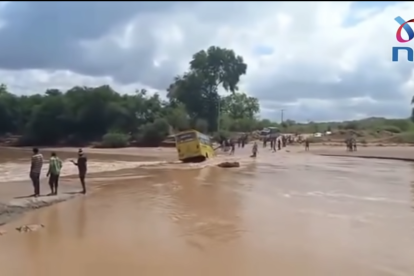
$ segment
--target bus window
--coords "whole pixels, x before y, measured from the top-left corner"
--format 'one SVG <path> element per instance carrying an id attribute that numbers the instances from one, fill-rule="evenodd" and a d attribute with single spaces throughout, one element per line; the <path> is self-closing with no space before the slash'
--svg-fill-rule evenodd
<path id="1" fill-rule="evenodd" d="M 198 134 L 198 138 L 200 142 L 201 143 L 206 145 L 210 145 L 210 141 L 209 137 L 200 133 Z"/>
<path id="2" fill-rule="evenodd" d="M 182 143 L 194 141 L 196 138 L 196 133 L 194 132 L 189 132 L 187 133 L 183 133 L 176 135 L 176 139 L 177 143 Z"/>

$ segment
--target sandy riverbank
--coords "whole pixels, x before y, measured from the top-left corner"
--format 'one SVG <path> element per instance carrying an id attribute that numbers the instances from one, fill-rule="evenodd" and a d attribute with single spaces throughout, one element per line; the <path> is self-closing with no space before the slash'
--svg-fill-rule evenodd
<path id="1" fill-rule="evenodd" d="M 63 178 L 60 182 L 59 195 L 55 196 L 48 196 L 45 194 L 49 193 L 49 188 L 45 180 L 41 182 L 41 192 L 44 196 L 36 198 L 29 196 L 32 191 L 29 181 L 17 181 L 4 183 L 0 183 L 0 226 L 18 217 L 28 211 L 52 205 L 53 204 L 68 200 L 78 195 L 78 191 L 80 190 L 78 182 L 71 179 Z"/>
<path id="2" fill-rule="evenodd" d="M 44 196 L 37 198 L 30 197 L 24 198 L 16 198 L 12 200 L 6 204 L 0 202 L 0 226 L 14 219 L 28 211 L 40 208 L 45 207 L 74 198 L 78 194 L 75 192 L 71 193 L 67 192 L 54 196 Z"/>
<path id="3" fill-rule="evenodd" d="M 387 147 L 377 147 L 379 146 L 371 147 L 359 147 L 357 152 L 347 152 L 344 147 L 341 148 L 339 147 L 319 146 L 311 147 L 310 153 L 325 156 L 334 156 L 349 157 L 366 158 L 383 159 L 414 162 L 414 147 L 408 147 L 404 146 L 398 147 L 399 146 Z"/>

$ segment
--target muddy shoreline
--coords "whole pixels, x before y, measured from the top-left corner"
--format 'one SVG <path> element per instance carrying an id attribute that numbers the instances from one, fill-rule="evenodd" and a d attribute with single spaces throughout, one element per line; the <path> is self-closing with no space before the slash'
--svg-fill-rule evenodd
<path id="1" fill-rule="evenodd" d="M 0 203 L 0 226 L 1 226 L 19 217 L 25 213 L 33 210 L 45 207 L 65 201 L 74 198 L 78 194 L 72 193 L 66 193 L 56 196 L 42 196 L 38 198 L 34 198 L 16 199 L 7 204 Z"/>
<path id="2" fill-rule="evenodd" d="M 410 162 L 414 162 L 414 158 L 395 157 L 389 156 L 376 156 L 366 155 L 362 155 L 356 154 L 358 155 L 337 154 L 326 154 L 320 153 L 322 154 L 317 154 L 321 156 L 334 157 L 347 157 L 354 158 L 373 159 L 390 160 L 399 161 Z"/>
<path id="3" fill-rule="evenodd" d="M 15 190 L 6 190 L 7 195 L 0 198 L 0 226 L 4 225 L 24 215 L 28 212 L 53 205 L 80 197 L 86 197 L 100 189 L 100 184 L 105 185 L 113 181 L 119 181 L 133 179 L 144 178 L 149 176 L 143 176 L 138 174 L 132 177 L 125 176 L 122 172 L 134 170 L 135 169 L 121 169 L 110 172 L 116 174 L 109 177 L 107 172 L 97 172 L 90 175 L 87 183 L 88 189 L 88 193 L 85 195 L 81 193 L 81 187 L 76 175 L 68 175 L 63 177 L 60 181 L 59 194 L 52 196 L 47 195 L 49 188 L 46 179 L 41 180 L 41 196 L 36 198 L 28 195 L 32 190 L 29 181 L 18 181 L 7 183 L 0 183 L 0 193 L 3 187 L 9 184 L 18 185 L 22 185 L 28 193 L 22 195 L 20 188 L 18 192 Z M 7 184 L 2 186 L 2 184 Z"/>
<path id="4" fill-rule="evenodd" d="M 414 147 L 365 147 L 359 148 L 357 152 L 346 152 L 344 148 L 330 147 L 314 147 L 316 148 L 311 148 L 310 153 L 315 154 L 322 156 L 341 157 L 349 157 L 369 159 L 376 159 L 389 160 L 410 162 L 414 162 Z"/>

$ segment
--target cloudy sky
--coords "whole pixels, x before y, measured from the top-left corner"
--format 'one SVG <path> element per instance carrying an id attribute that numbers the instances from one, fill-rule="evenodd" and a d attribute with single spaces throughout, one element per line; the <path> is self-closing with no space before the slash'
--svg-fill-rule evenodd
<path id="1" fill-rule="evenodd" d="M 0 2 L 0 82 L 5 82 L 13 93 L 20 94 L 42 93 L 46 88 L 68 88 L 75 85 L 92 85 L 109 84 L 126 93 L 131 93 L 136 88 L 149 88 L 163 92 L 174 76 L 185 71 L 192 54 L 211 45 L 231 48 L 244 57 L 248 65 L 248 71 L 242 82 L 241 88 L 248 93 L 259 98 L 262 109 L 262 117 L 278 120 L 281 108 L 285 110 L 285 117 L 300 121 L 312 120 L 317 121 L 351 119 L 372 116 L 409 117 L 410 111 L 410 101 L 414 91 L 413 63 L 403 61 L 391 63 L 391 46 L 414 47 L 414 41 L 401 45 L 394 38 L 399 25 L 393 20 L 397 15 L 407 20 L 414 18 L 414 2 L 322 2 L 318 3 L 272 2 L 161 2 Z"/>

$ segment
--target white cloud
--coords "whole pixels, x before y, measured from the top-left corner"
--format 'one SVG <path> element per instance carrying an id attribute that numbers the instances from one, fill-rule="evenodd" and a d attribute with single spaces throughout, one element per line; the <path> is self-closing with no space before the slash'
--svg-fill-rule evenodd
<path id="1" fill-rule="evenodd" d="M 38 48 L 32 47 L 37 56 L 31 61 L 24 51 L 25 60 L 16 67 L 10 59 L 0 57 L 0 67 L 5 68 L 0 73 L 1 81 L 7 83 L 15 93 L 37 93 L 48 87 L 66 88 L 75 85 L 95 85 L 109 83 L 124 92 L 133 91 L 144 86 L 160 89 L 165 88 L 173 76 L 185 70 L 193 53 L 211 45 L 231 48 L 244 57 L 248 65 L 248 71 L 240 87 L 261 100 L 263 117 L 279 118 L 279 109 L 285 109 L 285 117 L 297 120 L 319 120 L 348 119 L 370 116 L 408 117 L 410 113 L 410 101 L 414 86 L 414 73 L 412 63 L 401 61 L 397 63 L 391 63 L 391 47 L 396 46 L 395 33 L 398 27 L 393 18 L 400 16 L 407 20 L 414 16 L 414 2 L 397 2 L 387 6 L 380 2 L 367 4 L 351 2 L 195 2 L 190 4 L 176 3 L 165 7 L 160 4 L 140 9 L 135 6 L 124 4 L 130 15 L 106 28 L 104 35 L 88 35 L 79 31 L 88 26 L 79 24 L 80 20 L 74 16 L 78 23 L 69 26 L 78 30 L 60 40 L 79 35 L 76 43 L 79 53 L 69 52 L 50 54 L 51 61 L 41 55 Z M 3 12 L 17 4 L 12 2 L 0 9 L 0 19 Z M 21 43 L 28 44 L 24 37 L 20 37 Z M 105 19 L 104 13 L 95 15 Z M 3 16 L 7 27 L 7 16 Z M 50 38 L 52 45 L 57 42 Z M 10 72 L 7 68 L 18 69 Z M 61 31 L 56 27 L 55 32 Z"/>

